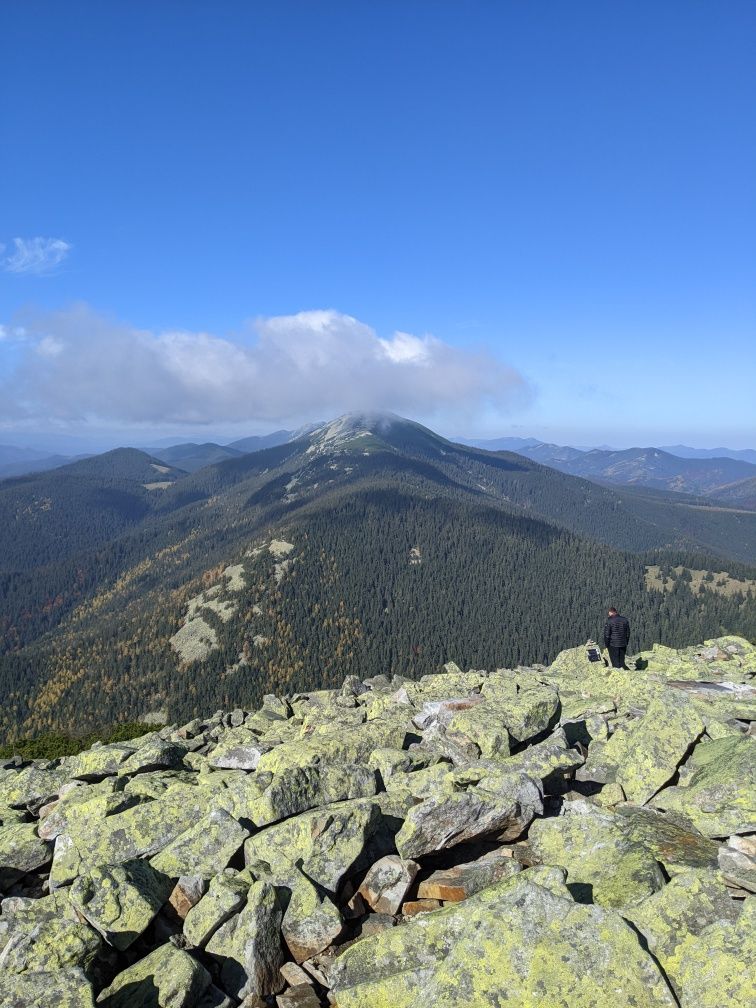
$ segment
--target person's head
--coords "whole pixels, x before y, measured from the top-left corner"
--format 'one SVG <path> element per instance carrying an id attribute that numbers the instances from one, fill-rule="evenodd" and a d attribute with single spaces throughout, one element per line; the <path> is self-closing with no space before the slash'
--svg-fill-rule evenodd
<path id="1" fill-rule="evenodd" d="M 613 616 L 618 614 L 618 610 L 615 607 L 611 606 L 613 607 L 609 607 L 608 612 L 609 617 Z"/>

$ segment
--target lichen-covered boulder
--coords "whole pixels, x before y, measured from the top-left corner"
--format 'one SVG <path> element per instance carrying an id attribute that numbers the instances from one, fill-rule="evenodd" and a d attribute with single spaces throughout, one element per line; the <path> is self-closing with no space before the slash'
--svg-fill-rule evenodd
<path id="1" fill-rule="evenodd" d="M 302 872 L 297 871 L 284 880 L 277 880 L 277 890 L 283 903 L 288 899 L 281 926 L 282 936 L 294 961 L 300 963 L 313 957 L 337 940 L 343 929 L 343 922 L 338 908 L 329 896 L 317 888 Z"/>
<path id="2" fill-rule="evenodd" d="M 477 671 L 463 672 L 453 661 L 444 666 L 444 672 L 424 675 L 417 681 L 405 681 L 395 696 L 400 696 L 404 702 L 414 705 L 419 709 L 426 703 L 462 697 L 479 690 L 486 678 L 486 674 Z"/>
<path id="3" fill-rule="evenodd" d="M 636 903 L 662 888 L 665 880 L 655 858 L 646 847 L 629 839 L 623 828 L 623 820 L 608 810 L 603 810 L 586 801 L 567 802 L 560 817 L 537 820 L 532 824 L 528 837 L 529 847 L 540 864 L 566 868 L 568 885 L 576 900 L 616 908 Z"/>
<path id="4" fill-rule="evenodd" d="M 495 701 L 484 702 L 484 701 L 455 712 L 447 726 L 446 733 L 449 738 L 463 742 L 472 742 L 483 757 L 495 759 L 510 756 L 510 742 L 505 713 Z"/>
<path id="5" fill-rule="evenodd" d="M 0 889 L 5 889 L 24 874 L 35 870 L 48 863 L 52 856 L 52 846 L 39 838 L 34 823 L 10 822 L 0 827 Z"/>
<path id="6" fill-rule="evenodd" d="M 61 765 L 71 779 L 94 781 L 119 773 L 122 766 L 135 751 L 135 747 L 127 744 L 113 744 L 109 745 L 96 746 L 61 761 Z"/>
<path id="7" fill-rule="evenodd" d="M 158 947 L 145 957 L 116 976 L 112 983 L 98 995 L 97 1004 L 107 1008 L 194 1008 L 198 1000 L 211 984 L 211 977 L 208 971 L 188 953 L 168 943 Z"/>
<path id="8" fill-rule="evenodd" d="M 269 743 L 261 742 L 258 736 L 246 726 L 241 726 L 225 731 L 217 744 L 213 747 L 208 756 L 210 765 L 214 767 L 248 770 L 254 770 L 257 766 L 262 755 L 273 747 Z"/>
<path id="9" fill-rule="evenodd" d="M 615 810 L 620 819 L 614 820 L 630 841 L 642 845 L 661 863 L 668 874 L 673 876 L 679 872 L 691 869 L 717 870 L 719 847 L 717 843 L 705 837 L 688 821 L 673 814 L 668 815 L 659 810 L 629 805 L 620 805 Z"/>
<path id="10" fill-rule="evenodd" d="M 686 697 L 671 697 L 652 699 L 643 716 L 630 724 L 625 730 L 615 732 L 603 747 L 603 760 L 615 766 L 613 780 L 621 785 L 628 800 L 637 804 L 644 804 L 673 777 L 679 765 L 704 731 L 704 724 L 695 707 Z"/>
<path id="11" fill-rule="evenodd" d="M 692 934 L 679 945 L 668 962 L 668 968 L 680 993 L 681 1008 L 751 1008 L 756 999 L 756 897 L 749 897 L 745 902 L 741 913 L 735 924 L 725 919 L 708 925 L 697 935 Z"/>
<path id="12" fill-rule="evenodd" d="M 180 769 L 183 765 L 183 759 L 189 749 L 185 743 L 167 741 L 157 736 L 153 736 L 137 748 L 119 768 L 119 773 L 129 775 L 160 769 Z"/>
<path id="13" fill-rule="evenodd" d="M 510 735 L 516 742 L 523 742 L 545 731 L 555 723 L 559 709 L 559 699 L 557 691 L 551 686 L 532 681 L 525 683 L 525 688 L 519 688 L 517 682 L 507 673 L 495 673 L 485 680 L 481 692 L 487 702 L 485 707 L 498 712 Z"/>
<path id="14" fill-rule="evenodd" d="M 93 1008 L 94 1003 L 92 986 L 82 970 L 78 968 L 68 968 L 49 971 L 40 970 L 27 972 L 20 974 L 10 974 L 0 971 L 0 1003 L 5 1008 Z"/>
<path id="15" fill-rule="evenodd" d="M 413 1008 L 422 1003 L 438 1008 L 458 1008 L 462 1005 L 491 1008 L 506 1004 L 512 1008 L 532 1008 L 536 1003 L 555 1008 L 639 1008 L 674 1008 L 676 1001 L 651 956 L 643 949 L 633 929 L 616 913 L 594 906 L 576 905 L 552 879 L 550 889 L 536 883 L 542 876 L 528 872 L 495 885 L 465 901 L 436 912 L 415 916 L 404 924 L 355 943 L 338 958 L 329 972 L 338 1008 Z"/>
<path id="16" fill-rule="evenodd" d="M 391 777 L 398 773 L 406 774 L 426 767 L 434 760 L 430 754 L 417 751 L 409 751 L 385 747 L 374 750 L 367 759 L 366 764 L 368 768 L 380 774 L 380 779 L 384 786 Z"/>
<path id="17" fill-rule="evenodd" d="M 348 763 L 364 763 L 374 749 L 387 747 L 403 749 L 407 734 L 414 730 L 407 712 L 405 709 L 401 714 L 376 719 L 368 723 L 343 728 L 331 717 L 321 733 L 313 733 L 308 736 L 278 745 L 262 756 L 257 767 L 258 771 L 268 771 L 275 774 L 289 768 L 306 766 L 318 761 L 334 765 Z"/>
<path id="18" fill-rule="evenodd" d="M 645 938 L 649 950 L 664 969 L 679 997 L 682 993 L 677 952 L 684 943 L 699 936 L 710 925 L 720 923 L 728 927 L 737 924 L 741 907 L 730 897 L 720 873 L 707 870 L 690 870 L 678 874 L 661 890 L 636 905 L 623 909 L 623 915 L 635 925 Z"/>
<path id="19" fill-rule="evenodd" d="M 249 995 L 267 995 L 276 993 L 283 985 L 279 970 L 284 961 L 281 939 L 282 908 L 275 888 L 265 881 L 253 882 L 248 891 L 245 904 L 240 913 L 232 917 L 218 929 L 207 944 L 207 952 L 221 959 L 221 981 L 224 990 L 240 1000 Z"/>
<path id="20" fill-rule="evenodd" d="M 654 807 L 684 813 L 705 836 L 720 837 L 756 831 L 756 737 L 741 735 L 698 744 L 687 763 L 692 772 L 685 785 L 665 788 L 654 797 L 651 803 Z"/>
<path id="21" fill-rule="evenodd" d="M 220 869 L 225 868 L 250 834 L 239 822 L 223 809 L 213 809 L 163 848 L 151 861 L 153 868 L 166 875 L 177 878 L 183 875 L 198 875 L 206 879 L 212 878 Z"/>
<path id="22" fill-rule="evenodd" d="M 125 794 L 140 796 L 146 799 L 160 798 L 168 791 L 179 785 L 193 785 L 199 783 L 198 777 L 201 768 L 197 766 L 191 770 L 157 770 L 140 773 L 132 777 L 117 778 Z M 188 753 L 185 759 L 192 757 L 203 759 L 195 753 Z"/>
<path id="23" fill-rule="evenodd" d="M 29 920 L 16 920 L 12 923 L 7 942 L 0 955 L 0 971 L 11 973 L 22 973 L 30 971 L 50 971 L 72 967 L 81 967 L 86 973 L 90 970 L 101 947 L 101 938 L 89 925 L 72 920 L 55 918 L 41 921 Z"/>
<path id="24" fill-rule="evenodd" d="M 200 947 L 205 945 L 219 927 L 241 910 L 245 903 L 251 882 L 241 877 L 238 872 L 232 869 L 225 869 L 210 880 L 207 892 L 188 912 L 184 921 L 183 934 L 190 945 Z"/>
<path id="25" fill-rule="evenodd" d="M 372 797 L 376 792 L 376 774 L 367 767 L 354 764 L 337 765 L 325 763 L 320 763 L 313 766 L 294 767 L 277 774 L 261 796 L 250 804 L 246 815 L 256 826 L 265 826 L 301 813 L 318 806 L 345 800 Z"/>
<path id="26" fill-rule="evenodd" d="M 528 747 L 517 754 L 501 761 L 503 769 L 520 771 L 532 778 L 546 782 L 574 771 L 583 764 L 584 759 L 576 749 L 569 747 L 564 729 L 560 727 L 546 739 Z"/>
<path id="27" fill-rule="evenodd" d="M 268 861 L 275 873 L 283 877 L 290 875 L 292 867 L 299 867 L 313 881 L 334 896 L 340 882 L 349 870 L 357 871 L 362 863 L 366 866 L 382 854 L 391 852 L 393 848 L 393 837 L 378 801 L 373 799 L 358 799 L 319 808 L 263 829 L 249 838 L 245 844 L 245 863 L 249 865 L 258 861 Z"/>
<path id="28" fill-rule="evenodd" d="M 97 818 L 102 818 L 117 811 L 122 811 L 138 803 L 142 799 L 122 793 L 127 779 L 111 777 L 95 783 L 76 782 L 76 786 L 67 785 L 62 789 L 60 798 L 40 809 L 38 831 L 40 837 L 46 840 L 53 840 L 59 835 L 68 830 L 69 822 L 74 823 L 80 819 L 88 823 Z"/>
<path id="29" fill-rule="evenodd" d="M 70 889 L 70 901 L 75 910 L 112 946 L 120 951 L 129 947 L 145 930 L 167 900 L 172 890 L 172 880 L 155 870 L 147 861 L 137 859 L 119 865 L 97 867 L 76 879 Z"/>
<path id="30" fill-rule="evenodd" d="M 432 796 L 408 810 L 403 824 L 396 837 L 396 847 L 402 858 L 415 858 L 433 851 L 441 850 L 490 833 L 508 831 L 513 837 L 519 835 L 542 808 L 540 789 L 532 779 L 521 773 L 500 771 L 483 774 L 477 783 L 465 790 Z"/>
<path id="31" fill-rule="evenodd" d="M 404 804 L 407 810 L 419 802 L 432 796 L 445 794 L 449 791 L 448 782 L 451 765 L 442 761 L 426 767 L 410 772 L 397 771 L 385 781 L 386 792 Z"/>
<path id="32" fill-rule="evenodd" d="M 68 774 L 64 767 L 51 767 L 32 764 L 19 770 L 11 769 L 0 769 L 0 802 L 12 807 L 38 806 L 58 796 L 61 787 L 69 780 Z"/>
<path id="33" fill-rule="evenodd" d="M 104 864 L 116 864 L 136 858 L 156 854 L 182 834 L 193 827 L 212 805 L 212 794 L 201 788 L 176 785 L 159 798 L 141 803 L 100 819 L 89 820 L 83 813 L 84 806 L 77 806 L 78 814 L 75 824 L 69 820 L 67 833 L 60 834 L 56 839 L 51 872 L 52 887 L 70 882 L 86 868 Z M 178 870 L 177 875 L 189 873 Z"/>

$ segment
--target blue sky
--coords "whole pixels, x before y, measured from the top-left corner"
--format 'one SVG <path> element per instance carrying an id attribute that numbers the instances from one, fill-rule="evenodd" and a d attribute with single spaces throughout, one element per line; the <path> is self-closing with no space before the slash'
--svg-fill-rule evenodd
<path id="1" fill-rule="evenodd" d="M 392 408 L 457 434 L 525 434 L 580 443 L 756 446 L 756 114 L 756 6 L 749 2 L 495 2 L 435 0 L 224 2 L 29 2 L 3 9 L 0 202 L 0 442 L 45 430 L 137 440 L 147 432 L 230 434 L 287 425 L 364 406 Z"/>

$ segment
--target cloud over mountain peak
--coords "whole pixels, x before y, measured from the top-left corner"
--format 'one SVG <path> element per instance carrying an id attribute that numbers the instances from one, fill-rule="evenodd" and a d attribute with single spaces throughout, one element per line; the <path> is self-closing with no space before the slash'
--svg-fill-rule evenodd
<path id="1" fill-rule="evenodd" d="M 412 414 L 470 414 L 485 408 L 504 413 L 532 395 L 524 376 L 489 353 L 458 348 L 430 335 L 417 336 L 399 331 L 384 339 L 370 326 L 352 316 L 330 309 L 257 319 L 233 337 L 184 330 L 148 331 L 105 317 L 84 303 L 67 309 L 23 319 L 23 326 L 6 326 L 6 333 L 22 333 L 15 339 L 17 364 L 0 389 L 4 419 L 36 417 L 70 421 L 87 419 L 128 423 L 206 423 L 246 421 L 277 421 L 358 410 L 390 410 Z"/>

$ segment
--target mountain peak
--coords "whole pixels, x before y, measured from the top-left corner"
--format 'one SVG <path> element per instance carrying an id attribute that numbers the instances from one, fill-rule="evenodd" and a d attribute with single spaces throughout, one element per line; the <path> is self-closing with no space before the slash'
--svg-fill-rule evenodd
<path id="1" fill-rule="evenodd" d="M 346 413 L 313 430 L 309 436 L 311 441 L 309 452 L 314 453 L 326 451 L 340 450 L 360 438 L 376 438 L 383 440 L 391 433 L 401 429 L 425 431 L 420 425 L 390 412 L 378 411 L 366 411 Z"/>
<path id="2" fill-rule="evenodd" d="M 332 439 L 347 434 L 370 433 L 375 434 L 397 424 L 412 423 L 393 413 L 385 411 L 356 411 L 344 414 L 326 423 L 312 431 L 313 436 L 321 436 L 328 439 Z"/>

